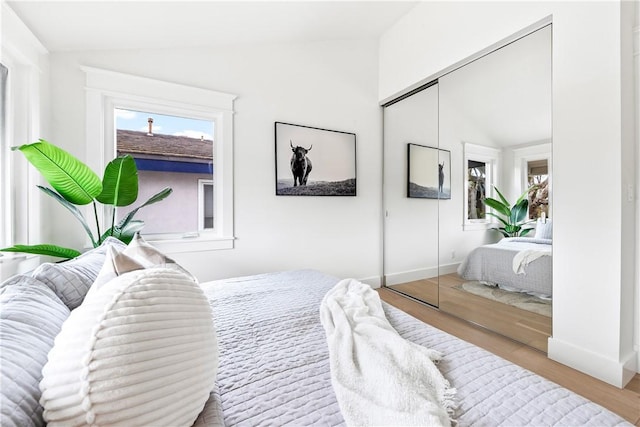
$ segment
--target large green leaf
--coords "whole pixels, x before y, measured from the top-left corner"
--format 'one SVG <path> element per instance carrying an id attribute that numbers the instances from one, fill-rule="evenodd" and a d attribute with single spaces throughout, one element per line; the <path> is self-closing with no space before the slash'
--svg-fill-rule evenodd
<path id="1" fill-rule="evenodd" d="M 7 252 L 28 253 L 42 255 L 46 255 L 68 259 L 76 257 L 80 255 L 79 251 L 72 249 L 49 244 L 39 244 L 37 245 L 15 245 L 11 247 L 0 249 L 0 251 Z"/>
<path id="2" fill-rule="evenodd" d="M 507 225 L 509 225 L 509 222 L 501 216 L 490 212 L 485 213 L 496 218 L 503 224 L 506 226 Z"/>
<path id="3" fill-rule="evenodd" d="M 492 208 L 501 214 L 506 216 L 509 217 L 511 212 L 510 208 L 506 205 L 497 200 L 490 198 L 486 197 L 484 201 L 486 205 Z"/>
<path id="4" fill-rule="evenodd" d="M 46 194 L 50 196 L 59 202 L 63 206 L 71 212 L 79 221 L 82 225 L 86 232 L 90 238 L 94 247 L 97 246 L 91 230 L 84 216 L 81 212 L 76 206 L 65 199 L 60 195 L 54 191 L 48 188 L 37 185 L 39 186 L 36 186 Z"/>
<path id="5" fill-rule="evenodd" d="M 509 207 L 509 203 L 502 193 L 498 190 L 498 188 L 494 186 L 494 188 L 496 192 L 500 198 L 503 204 L 507 207 Z"/>
<path id="6" fill-rule="evenodd" d="M 167 197 L 172 193 L 172 188 L 167 187 L 162 190 L 151 197 L 145 202 L 141 205 L 131 211 L 118 223 L 116 227 L 120 229 L 125 229 L 127 225 L 133 218 L 139 209 L 144 207 L 158 202 L 165 199 Z"/>
<path id="7" fill-rule="evenodd" d="M 531 232 L 531 231 L 535 229 L 532 228 L 521 229 L 520 235 L 521 237 L 525 236 Z"/>
<path id="8" fill-rule="evenodd" d="M 510 215 L 510 219 L 512 223 L 519 223 L 525 220 L 527 216 L 528 212 L 528 199 L 520 199 L 514 206 L 511 210 Z"/>
<path id="9" fill-rule="evenodd" d="M 105 169 L 102 184 L 102 192 L 97 196 L 97 200 L 104 204 L 116 206 L 127 206 L 135 202 L 138 196 L 138 173 L 133 156 L 127 155 L 115 159 L 108 164 Z"/>
<path id="10" fill-rule="evenodd" d="M 96 196 L 102 192 L 102 184 L 98 176 L 86 165 L 69 153 L 41 139 L 34 143 L 11 148 L 15 150 L 20 150 L 31 164 L 37 169 L 57 192 L 69 202 L 79 205 L 85 205 L 92 202 Z"/>

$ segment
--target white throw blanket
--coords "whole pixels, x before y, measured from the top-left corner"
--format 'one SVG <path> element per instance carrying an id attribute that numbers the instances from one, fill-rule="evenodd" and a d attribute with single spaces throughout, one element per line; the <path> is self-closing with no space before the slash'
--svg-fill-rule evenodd
<path id="1" fill-rule="evenodd" d="M 552 256 L 551 248 L 543 250 L 537 250 L 529 249 L 521 251 L 516 254 L 513 259 L 513 263 L 512 267 L 515 274 L 525 274 L 525 267 L 531 262 L 543 256 Z"/>
<path id="2" fill-rule="evenodd" d="M 443 356 L 438 352 L 405 340 L 395 331 L 386 318 L 378 294 L 367 285 L 353 279 L 346 279 L 341 281 L 325 295 L 320 308 L 320 318 L 326 332 L 329 350 L 332 384 L 344 419 L 349 426 L 393 425 L 412 426 L 450 426 L 454 408 L 453 398 L 455 391 L 433 363 Z"/>

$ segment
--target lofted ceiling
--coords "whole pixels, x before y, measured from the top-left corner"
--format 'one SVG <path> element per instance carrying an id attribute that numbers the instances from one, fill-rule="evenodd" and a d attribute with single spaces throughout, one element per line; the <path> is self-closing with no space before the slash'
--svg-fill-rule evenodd
<path id="1" fill-rule="evenodd" d="M 11 8 L 50 52 L 83 50 L 198 47 L 228 44 L 297 42 L 347 39 L 376 38 L 416 5 L 417 1 L 124 1 L 41 1 L 6 1 Z"/>

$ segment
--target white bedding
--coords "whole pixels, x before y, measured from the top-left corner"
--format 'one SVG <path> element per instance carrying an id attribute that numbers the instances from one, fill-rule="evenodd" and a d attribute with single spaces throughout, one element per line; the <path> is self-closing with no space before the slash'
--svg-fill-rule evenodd
<path id="1" fill-rule="evenodd" d="M 344 425 L 331 383 L 328 348 L 325 333 L 319 319 L 319 306 L 326 292 L 338 282 L 337 278 L 313 271 L 304 270 L 244 277 L 202 284 L 213 308 L 220 349 L 217 387 L 196 425 L 263 426 Z M 629 426 L 622 418 L 566 389 L 475 346 L 421 322 L 383 302 L 384 310 L 391 325 L 406 339 L 441 352 L 444 356 L 438 366 L 444 376 L 457 391 L 456 399 L 458 406 L 454 416 L 460 426 L 553 426 Z"/>
<path id="2" fill-rule="evenodd" d="M 494 244 L 484 245 L 473 249 L 460 265 L 457 271 L 459 276 L 466 280 L 483 282 L 487 284 L 499 286 L 507 290 L 525 292 L 542 297 L 552 297 L 552 245 L 550 239 L 520 238 L 505 238 Z"/>

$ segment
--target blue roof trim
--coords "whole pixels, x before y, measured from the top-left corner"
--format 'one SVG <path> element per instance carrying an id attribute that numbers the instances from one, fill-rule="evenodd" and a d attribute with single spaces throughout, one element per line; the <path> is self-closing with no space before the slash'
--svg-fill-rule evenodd
<path id="1" fill-rule="evenodd" d="M 164 160 L 148 159 L 144 159 L 134 158 L 137 169 L 143 171 L 177 172 L 186 173 L 209 174 L 213 174 L 213 163 L 202 163 L 184 162 Z"/>

